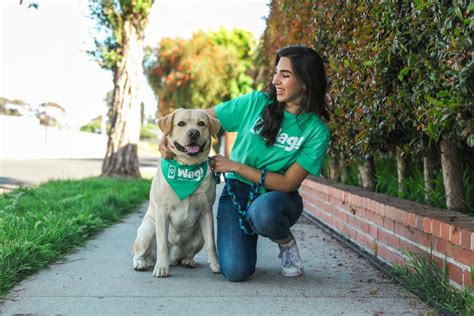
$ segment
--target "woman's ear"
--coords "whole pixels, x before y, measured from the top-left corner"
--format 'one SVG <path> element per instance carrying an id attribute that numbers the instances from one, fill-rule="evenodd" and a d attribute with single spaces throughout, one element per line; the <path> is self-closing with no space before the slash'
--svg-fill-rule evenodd
<path id="1" fill-rule="evenodd" d="M 209 115 L 208 116 L 209 126 L 210 132 L 212 136 L 212 137 L 217 138 L 217 134 L 219 131 L 221 126 L 218 120 L 215 118 Z"/>

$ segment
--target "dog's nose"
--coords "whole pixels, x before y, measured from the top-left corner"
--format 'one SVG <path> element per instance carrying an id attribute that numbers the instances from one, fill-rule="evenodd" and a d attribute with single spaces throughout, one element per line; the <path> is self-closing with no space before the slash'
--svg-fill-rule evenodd
<path id="1" fill-rule="evenodd" d="M 195 129 L 191 129 L 187 131 L 187 134 L 189 138 L 194 139 L 198 138 L 200 136 L 200 132 L 197 130 Z"/>

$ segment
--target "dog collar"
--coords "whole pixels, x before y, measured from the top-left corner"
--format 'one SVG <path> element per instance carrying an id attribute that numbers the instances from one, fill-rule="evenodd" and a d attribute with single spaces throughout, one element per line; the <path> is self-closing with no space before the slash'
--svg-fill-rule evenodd
<path id="1" fill-rule="evenodd" d="M 162 173 L 167 182 L 180 199 L 183 200 L 192 194 L 199 186 L 205 177 L 207 173 L 208 164 L 206 160 L 196 165 L 189 166 L 180 164 L 175 160 L 168 160 L 161 157 L 161 165 Z"/>

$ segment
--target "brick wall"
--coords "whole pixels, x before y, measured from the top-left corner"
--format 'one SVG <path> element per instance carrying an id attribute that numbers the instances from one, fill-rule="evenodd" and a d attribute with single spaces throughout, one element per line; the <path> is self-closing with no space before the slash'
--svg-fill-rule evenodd
<path id="1" fill-rule="evenodd" d="M 449 278 L 459 286 L 472 286 L 471 271 L 474 267 L 474 218 L 457 212 L 452 212 L 382 194 L 370 192 L 361 188 L 344 185 L 323 179 L 309 178 L 304 181 L 300 190 L 304 203 L 305 211 L 364 250 L 378 259 L 390 265 L 402 263 L 406 260 L 402 252 L 403 249 L 428 255 L 432 253 L 435 260 L 442 267 L 447 263 Z"/>

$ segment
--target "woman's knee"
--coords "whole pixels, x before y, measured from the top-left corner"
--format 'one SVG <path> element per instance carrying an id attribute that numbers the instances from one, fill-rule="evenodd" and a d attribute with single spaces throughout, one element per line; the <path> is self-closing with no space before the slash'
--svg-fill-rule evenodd
<path id="1" fill-rule="evenodd" d="M 278 203 L 279 196 L 272 192 L 264 195 L 255 200 L 251 206 L 248 215 L 251 223 L 253 227 L 260 235 L 264 235 L 269 232 L 273 231 L 275 225 L 282 220 L 282 203 Z"/>
<path id="2" fill-rule="evenodd" d="M 221 272 L 225 279 L 231 282 L 241 282 L 246 280 L 255 272 L 255 268 L 253 267 L 244 266 L 239 264 L 221 264 L 220 267 Z"/>

